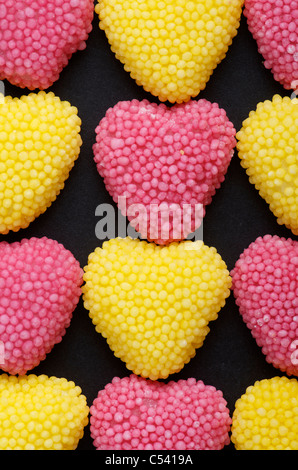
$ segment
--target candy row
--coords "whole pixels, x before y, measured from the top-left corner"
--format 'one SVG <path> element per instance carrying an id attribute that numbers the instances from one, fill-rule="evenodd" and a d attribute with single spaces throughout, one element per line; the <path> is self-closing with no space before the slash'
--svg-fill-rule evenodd
<path id="1" fill-rule="evenodd" d="M 144 379 L 132 374 L 121 379 L 116 377 L 100 391 L 90 407 L 80 387 L 71 381 L 53 376 L 31 374 L 19 377 L 2 374 L 0 378 L 0 412 L 1 422 L 0 446 L 2 450 L 75 450 L 83 436 L 90 416 L 90 433 L 96 450 L 221 450 L 232 441 L 237 450 L 297 450 L 297 404 L 298 380 L 284 377 L 275 377 L 255 382 L 236 402 L 233 416 L 231 416 L 222 392 L 193 378 L 165 384 Z"/>
<path id="2" fill-rule="evenodd" d="M 284 224 L 294 235 L 298 235 L 298 226 L 296 140 L 298 113 L 297 99 L 275 95 L 272 100 L 259 103 L 256 110 L 251 112 L 238 133 L 221 107 L 204 99 L 191 101 L 168 108 L 163 104 L 154 104 L 144 100 L 121 101 L 108 110 L 96 129 L 96 141 L 93 147 L 95 164 L 111 196 L 122 212 L 143 238 L 164 245 L 170 242 L 184 240 L 200 227 L 206 211 L 206 207 L 223 181 L 236 147 L 242 164 L 246 170 L 250 181 L 269 205 L 279 224 Z M 63 188 L 71 170 L 79 156 L 82 140 L 80 133 L 81 123 L 77 109 L 53 94 L 42 91 L 19 98 L 4 97 L 0 110 L 0 198 L 2 202 L 0 209 L 0 233 L 5 234 L 25 228 L 51 205 Z"/>
<path id="3" fill-rule="evenodd" d="M 10 374 L 24 374 L 38 365 L 65 334 L 81 295 L 96 329 L 107 341 L 114 354 L 124 362 L 129 370 L 151 380 L 166 379 L 169 375 L 180 371 L 202 345 L 209 330 L 208 323 L 216 319 L 232 289 L 240 312 L 266 357 L 267 361 L 289 375 L 298 375 L 296 330 L 298 241 L 267 235 L 254 241 L 241 255 L 230 273 L 221 257 L 214 247 L 209 247 L 201 241 L 185 241 L 162 246 L 127 237 L 109 240 L 89 255 L 87 266 L 82 270 L 74 256 L 58 242 L 44 237 L 10 243 L 0 242 L 0 283 L 1 292 L 0 307 L 1 321 L 0 338 L 3 349 L 1 357 L 1 369 Z"/>
<path id="4" fill-rule="evenodd" d="M 232 289 L 241 314 L 269 363 L 290 375 L 298 375 L 296 330 L 298 241 L 268 235 L 259 238 L 244 251 L 230 274 L 216 249 L 207 247 L 202 241 L 184 241 L 163 246 L 131 238 L 109 240 L 91 254 L 84 272 L 72 254 L 56 241 L 45 238 L 34 238 L 12 243 L 0 242 L 0 260 L 1 368 L 9 374 L 0 376 L 0 448 L 75 448 L 86 424 L 87 407 L 77 388 L 57 379 L 27 378 L 25 374 L 38 365 L 64 336 L 82 292 L 84 303 L 97 330 L 105 339 L 114 353 L 134 375 L 106 386 L 92 406 L 91 431 L 96 447 L 102 449 L 218 449 L 227 444 L 231 421 L 220 392 L 192 379 L 166 385 L 158 381 L 182 369 L 202 346 L 209 331 L 209 322 L 216 319 Z M 264 381 L 247 391 L 236 406 L 233 438 L 236 448 L 295 448 L 297 432 L 294 424 L 297 407 L 297 380 L 283 377 Z M 71 401 L 66 403 L 65 388 Z M 285 413 L 289 419 L 282 424 Z"/>
<path id="5" fill-rule="evenodd" d="M 138 84 L 162 101 L 181 103 L 197 96 L 205 87 L 216 67 L 224 59 L 233 40 L 237 34 L 243 9 L 251 33 L 257 43 L 260 54 L 264 56 L 264 66 L 272 71 L 274 78 L 287 89 L 296 89 L 298 84 L 297 37 L 297 2 L 286 0 L 281 1 L 269 0 L 265 3 L 258 0 L 212 0 L 195 2 L 190 0 L 168 1 L 153 0 L 142 2 L 135 0 L 100 0 L 96 6 L 95 11 L 99 18 L 99 27 L 103 30 L 115 56 Z M 94 12 L 94 0 L 32 0 L 29 5 L 19 0 L 8 0 L 0 4 L 0 78 L 9 80 L 13 84 L 23 88 L 45 90 L 58 80 L 61 72 L 75 52 L 84 49 L 91 30 Z"/>

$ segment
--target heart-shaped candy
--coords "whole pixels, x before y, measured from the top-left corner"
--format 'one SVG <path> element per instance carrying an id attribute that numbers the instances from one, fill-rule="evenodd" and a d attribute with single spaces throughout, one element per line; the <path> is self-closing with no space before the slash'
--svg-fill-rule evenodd
<path id="1" fill-rule="evenodd" d="M 297 424 L 298 416 L 297 408 L 298 382 L 295 378 L 279 377 L 275 377 L 256 381 L 253 385 L 248 387 L 243 395 L 236 401 L 235 408 L 232 419 L 231 436 L 231 440 L 235 446 L 236 450 L 280 450 L 297 450 L 298 434 Z"/>
<path id="2" fill-rule="evenodd" d="M 39 239 L 33 238 L 10 244 L 4 241 L 0 243 L 0 369 L 11 374 L 24 374 L 38 365 L 66 333 L 66 329 L 70 324 L 73 312 L 80 298 L 83 273 L 78 262 L 71 253 L 56 241 L 44 237 Z"/>
<path id="3" fill-rule="evenodd" d="M 45 375 L 37 376 L 33 374 L 18 377 L 1 374 L 0 379 L 0 450 L 75 450 L 84 433 L 84 429 L 88 422 L 89 409 L 86 398 L 82 393 L 81 388 L 65 378 L 49 377 Z"/>
<path id="4" fill-rule="evenodd" d="M 153 382 L 133 375 L 121 379 L 116 377 L 99 392 L 90 409 L 90 430 L 94 445 L 99 450 L 220 450 L 230 442 L 229 435 L 231 420 L 226 402 L 221 391 L 214 387 L 192 378 L 186 380 L 172 381 L 166 384 L 161 382 Z"/>
<path id="5" fill-rule="evenodd" d="M 227 267 L 215 248 L 208 247 L 201 241 L 186 241 L 163 246 L 128 237 L 124 239 L 117 238 L 104 242 L 102 248 L 97 248 L 89 257 L 84 276 L 85 283 L 82 287 L 84 304 L 98 332 L 104 337 L 115 355 L 125 362 L 128 369 L 139 375 L 152 379 L 167 378 L 169 374 L 179 372 L 195 355 L 196 349 L 202 346 L 205 338 L 209 331 L 208 323 L 216 319 L 220 310 L 225 304 L 225 299 L 229 296 L 231 280 Z"/>
<path id="6" fill-rule="evenodd" d="M 175 0 L 142 2 L 134 0 L 127 0 L 123 8 L 123 0 L 100 0 L 94 9 L 99 16 L 99 27 L 104 30 L 112 50 L 138 85 L 142 86 L 145 90 L 158 97 L 160 101 L 165 101 L 182 103 L 198 95 L 200 91 L 204 89 L 215 68 L 225 57 L 239 26 L 242 10 L 243 0 L 198 0 L 194 1 L 186 0 Z"/>
<path id="7" fill-rule="evenodd" d="M 282 238 L 275 236 L 267 235 L 256 239 L 240 256 L 231 272 L 233 283 L 233 292 L 241 314 L 257 343 L 261 348 L 269 363 L 290 375 L 298 375 L 298 250 L 298 241 Z"/>
<path id="8" fill-rule="evenodd" d="M 223 181 L 236 146 L 235 131 L 234 127 L 227 117 L 226 112 L 216 104 L 203 99 L 181 104 L 169 108 L 162 104 L 151 103 L 146 100 L 140 101 L 136 100 L 119 102 L 108 110 L 96 129 L 96 142 L 93 147 L 95 160 L 99 174 L 103 177 L 107 189 L 120 209 L 123 215 L 128 217 L 132 226 L 147 240 L 162 244 L 184 239 L 199 227 L 205 214 L 205 206 L 210 204 L 213 196 Z"/>
<path id="9" fill-rule="evenodd" d="M 0 233 L 5 234 L 10 231 L 17 231 L 22 228 L 26 228 L 36 217 L 45 212 L 62 190 L 72 168 L 79 155 L 82 142 L 80 134 L 81 121 L 77 114 L 77 108 L 73 107 L 69 102 L 61 100 L 51 92 L 47 93 L 43 91 L 36 94 L 34 92 L 20 98 L 5 97 L 0 107 Z"/>
<path id="10" fill-rule="evenodd" d="M 244 16 L 246 16 L 249 29 L 257 43 L 259 52 L 265 60 L 263 65 L 272 71 L 275 80 L 280 82 L 286 89 L 298 89 L 298 0 L 269 0 L 265 1 L 261 0 L 245 0 Z"/>
<path id="11" fill-rule="evenodd" d="M 58 79 L 61 72 L 68 63 L 73 53 L 86 47 L 86 41 L 91 30 L 94 13 L 94 5 L 92 0 L 0 0 L 0 80 L 6 79 L 11 83 L 22 88 L 35 89 L 45 89 L 49 87 Z"/>
<path id="12" fill-rule="evenodd" d="M 238 154 L 241 160 L 241 164 L 246 170 L 250 182 L 254 184 L 260 195 L 269 205 L 270 209 L 277 218 L 277 222 L 284 225 L 291 230 L 293 234 L 298 235 L 298 154 L 297 133 L 298 111 L 298 98 L 292 99 L 275 95 L 271 101 L 267 100 L 258 104 L 256 110 L 250 112 L 249 116 L 243 123 L 242 129 L 237 133 L 238 145 L 237 143 Z"/>

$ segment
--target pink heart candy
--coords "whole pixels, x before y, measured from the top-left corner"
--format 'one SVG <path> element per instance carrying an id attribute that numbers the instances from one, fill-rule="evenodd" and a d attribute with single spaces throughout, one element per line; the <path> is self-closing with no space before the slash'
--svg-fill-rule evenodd
<path id="1" fill-rule="evenodd" d="M 298 241 L 282 238 L 275 235 L 267 235 L 257 238 L 240 256 L 231 272 L 233 283 L 232 289 L 242 317 L 265 356 L 268 363 L 288 374 L 298 376 Z"/>
<path id="2" fill-rule="evenodd" d="M 96 129 L 96 142 L 93 148 L 97 170 L 102 177 L 108 191 L 124 216 L 128 218 L 132 226 L 147 240 L 162 244 L 184 239 L 199 227 L 205 214 L 205 208 L 211 201 L 214 194 L 224 180 L 236 144 L 234 127 L 227 117 L 226 112 L 215 103 L 203 99 L 182 104 L 177 104 L 170 108 L 165 105 L 136 100 L 120 102 L 108 110 Z"/>
<path id="3" fill-rule="evenodd" d="M 275 79 L 283 85 L 285 89 L 298 89 L 298 0 L 245 0 L 244 16 L 246 16 L 249 29 L 257 43 L 259 52 L 265 60 L 264 66 L 272 71 Z"/>
<path id="4" fill-rule="evenodd" d="M 11 83 L 22 88 L 35 89 L 46 89 L 58 80 L 60 73 L 67 64 L 74 53 L 79 50 L 83 50 L 86 46 L 86 41 L 91 30 L 94 13 L 94 4 L 92 0 L 0 0 L 0 80 L 6 79 Z"/>
<path id="5" fill-rule="evenodd" d="M 10 244 L 6 242 L 0 242 L 0 369 L 10 374 L 24 374 L 38 365 L 66 333 L 66 329 L 70 324 L 73 312 L 80 298 L 83 272 L 78 262 L 71 253 L 56 241 L 44 237 L 27 239 Z"/>
<path id="6" fill-rule="evenodd" d="M 230 442 L 229 435 L 231 420 L 226 402 L 221 391 L 193 378 L 166 383 L 147 380 L 133 374 L 128 377 L 120 378 L 116 377 L 99 392 L 90 409 L 90 430 L 94 445 L 99 450 L 220 450 Z"/>

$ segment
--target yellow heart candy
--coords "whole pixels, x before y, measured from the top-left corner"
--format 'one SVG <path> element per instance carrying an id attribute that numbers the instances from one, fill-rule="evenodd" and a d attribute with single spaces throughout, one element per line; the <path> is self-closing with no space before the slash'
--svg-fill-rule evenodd
<path id="1" fill-rule="evenodd" d="M 77 114 L 77 109 L 66 101 L 62 101 L 51 92 L 47 93 L 42 91 L 36 94 L 34 92 L 20 98 L 3 97 L 0 109 L 0 233 L 4 234 L 27 227 L 36 217 L 45 212 L 55 199 L 63 188 L 75 161 L 78 157 L 82 143 L 80 135 L 81 121 Z"/>
<path id="2" fill-rule="evenodd" d="M 163 246 L 127 237 L 123 239 L 117 238 L 104 243 L 102 248 L 97 248 L 89 257 L 84 276 L 85 284 L 82 288 L 85 308 L 88 310 L 97 332 L 101 333 L 116 356 L 126 363 L 127 368 L 136 374 L 152 380 L 167 378 L 169 374 L 179 372 L 195 355 L 196 349 L 202 346 L 205 338 L 209 331 L 208 323 L 217 319 L 218 313 L 225 304 L 225 300 L 230 294 L 231 279 L 225 263 L 215 248 L 206 246 L 202 241 L 173 243 Z"/>
<path id="3" fill-rule="evenodd" d="M 45 375 L 37 376 L 33 374 L 21 376 L 9 376 L 3 373 L 0 377 L 0 450 L 75 450 L 84 432 L 84 428 L 88 423 L 89 410 L 86 398 L 81 392 L 81 388 L 75 385 L 72 381 L 68 381 L 64 378 L 49 377 Z"/>
<path id="4" fill-rule="evenodd" d="M 196 97 L 205 87 L 213 71 L 225 57 L 229 47 L 237 33 L 243 5 L 243 0 L 169 0 L 165 1 L 157 0 L 100 0 L 95 9 L 100 18 L 99 27 L 104 30 L 112 50 L 138 85 L 142 86 L 145 90 L 158 97 L 160 101 L 165 101 L 181 103 L 187 101 L 192 97 Z"/>
<path id="5" fill-rule="evenodd" d="M 298 99 L 292 99 L 275 95 L 272 100 L 259 103 L 255 111 L 251 111 L 248 118 L 243 123 L 242 129 L 237 134 L 238 143 L 237 147 L 242 166 L 246 169 L 249 180 L 256 188 L 261 196 L 269 205 L 270 209 L 277 218 L 277 222 L 281 225 L 283 224 L 292 231 L 294 235 L 298 235 L 298 143 L 297 139 L 298 119 Z"/>
<path id="6" fill-rule="evenodd" d="M 232 419 L 232 430 L 231 440 L 235 446 L 236 450 L 297 450 L 298 446 L 298 428 L 297 424 L 298 416 L 297 402 L 298 390 L 298 382 L 295 378 L 281 377 L 276 376 L 270 379 L 265 379 L 255 382 L 254 385 L 248 387 L 243 395 L 236 401 L 235 408 Z"/>

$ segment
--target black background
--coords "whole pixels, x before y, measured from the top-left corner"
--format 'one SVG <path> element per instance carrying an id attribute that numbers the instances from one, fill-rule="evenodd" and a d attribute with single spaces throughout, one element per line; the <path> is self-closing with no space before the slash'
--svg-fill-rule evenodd
<path id="1" fill-rule="evenodd" d="M 114 57 L 104 33 L 98 26 L 98 18 L 95 13 L 92 31 L 87 42 L 87 48 L 74 55 L 56 83 L 48 90 L 77 107 L 82 123 L 81 133 L 83 144 L 80 155 L 67 181 L 64 189 L 49 209 L 26 229 L 0 238 L 12 242 L 25 238 L 46 236 L 57 240 L 73 253 L 83 267 L 87 264 L 88 254 L 103 243 L 95 237 L 95 227 L 98 220 L 95 215 L 95 208 L 102 203 L 113 203 L 93 162 L 92 146 L 95 141 L 95 128 L 108 109 L 119 101 L 145 98 L 153 102 L 159 101 L 137 85 Z M 236 400 L 257 380 L 283 374 L 268 363 L 240 316 L 232 294 L 215 322 L 210 323 L 210 331 L 194 359 L 178 374 L 171 375 L 170 379 L 194 377 L 222 390 L 232 415 Z M 225 181 L 214 197 L 204 220 L 204 241 L 207 245 L 216 247 L 229 269 L 232 269 L 241 252 L 255 239 L 268 233 L 295 238 L 289 230 L 279 225 L 265 202 L 250 183 L 236 153 L 231 162 Z M 270 99 L 277 93 L 283 96 L 290 95 L 273 77 L 270 71 L 266 70 L 256 44 L 247 28 L 246 19 L 242 16 L 240 28 L 226 57 L 214 72 L 205 89 L 197 98 L 205 98 L 224 107 L 237 132 L 241 127 L 242 122 L 261 100 Z M 119 359 L 115 358 L 105 341 L 96 331 L 81 300 L 74 313 L 72 322 L 62 342 L 58 344 L 41 364 L 29 373 L 53 375 L 70 379 L 80 386 L 90 406 L 100 390 L 115 376 L 124 377 L 130 373 Z M 94 450 L 88 425 L 77 450 Z M 30 93 L 5 82 L 6 95 L 19 96 Z M 235 450 L 232 444 L 224 450 Z"/>

